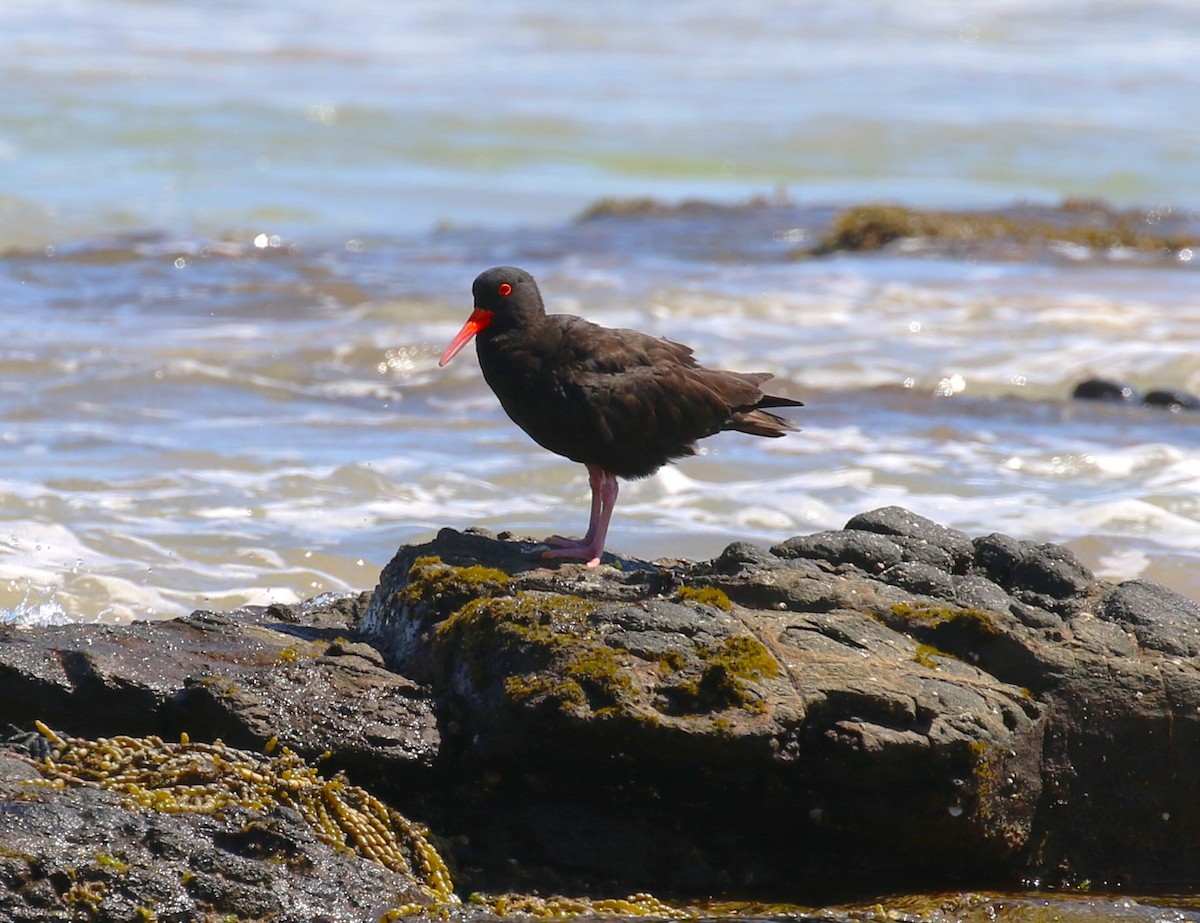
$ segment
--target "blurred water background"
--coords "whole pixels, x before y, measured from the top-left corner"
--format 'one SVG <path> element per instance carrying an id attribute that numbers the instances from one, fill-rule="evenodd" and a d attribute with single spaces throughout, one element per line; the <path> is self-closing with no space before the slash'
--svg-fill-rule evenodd
<path id="1" fill-rule="evenodd" d="M 1072 384 L 1095 373 L 1147 387 L 1200 388 L 1200 256 L 1185 250 L 1150 258 L 1064 246 L 1035 248 L 1020 257 L 894 247 L 883 253 L 795 259 L 843 205 L 877 199 L 956 209 L 1090 197 L 1140 211 L 1148 229 L 1167 219 L 1197 226 L 1200 195 L 1200 5 L 1191 0 L 794 3 L 768 0 L 590 4 L 362 0 L 358 4 L 16 0 L 0 7 L 0 619 L 24 623 L 162 616 L 370 587 L 398 545 L 471 524 L 535 535 L 582 532 L 587 515 L 584 469 L 540 450 L 505 418 L 468 352 L 439 372 L 435 359 L 470 311 L 470 282 L 484 267 L 512 262 L 536 273 L 552 308 L 688 341 L 706 364 L 775 373 L 780 392 L 803 399 L 802 433 L 771 442 L 730 434 L 708 442 L 708 453 L 623 488 L 609 548 L 638 556 L 712 557 L 734 538 L 772 544 L 796 533 L 839 527 L 855 512 L 895 503 L 972 533 L 1064 542 L 1107 579 L 1151 578 L 1200 599 L 1200 415 L 1070 402 Z M 591 203 L 608 196 L 766 205 L 575 219 Z"/>

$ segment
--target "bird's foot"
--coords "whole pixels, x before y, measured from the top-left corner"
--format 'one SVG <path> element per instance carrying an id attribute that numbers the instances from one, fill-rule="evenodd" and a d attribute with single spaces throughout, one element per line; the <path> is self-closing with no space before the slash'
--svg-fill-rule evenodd
<path id="1" fill-rule="evenodd" d="M 558 535 L 552 535 L 544 538 L 544 543 L 555 548 L 581 548 L 586 547 L 587 541 L 583 539 L 574 539 Z"/>
<path id="2" fill-rule="evenodd" d="M 571 559 L 585 561 L 587 567 L 595 567 L 599 565 L 603 549 L 598 549 L 581 542 L 574 542 L 570 544 L 543 552 L 542 559 Z"/>

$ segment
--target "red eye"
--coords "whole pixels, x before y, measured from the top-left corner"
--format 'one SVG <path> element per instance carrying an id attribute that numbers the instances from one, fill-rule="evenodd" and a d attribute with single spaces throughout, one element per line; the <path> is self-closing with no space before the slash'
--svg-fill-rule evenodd
<path id="1" fill-rule="evenodd" d="M 501 283 L 498 288 L 498 294 L 501 296 L 508 296 L 512 291 L 512 286 L 507 283 Z"/>

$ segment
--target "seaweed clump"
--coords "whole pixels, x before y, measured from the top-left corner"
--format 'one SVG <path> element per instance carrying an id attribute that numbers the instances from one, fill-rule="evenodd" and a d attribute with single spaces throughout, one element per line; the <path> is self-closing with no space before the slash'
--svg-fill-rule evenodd
<path id="1" fill-rule="evenodd" d="M 347 783 L 341 773 L 327 779 L 287 747 L 273 758 L 228 747 L 221 742 L 192 744 L 185 736 L 179 743 L 169 743 L 157 737 L 117 737 L 92 740 L 61 735 L 38 721 L 35 725 L 51 747 L 50 753 L 34 764 L 44 778 L 34 783 L 56 788 L 93 786 L 119 793 L 129 805 L 160 812 L 220 815 L 235 807 L 262 814 L 281 807 L 295 810 L 312 828 L 319 839 L 336 849 L 349 850 L 422 884 L 430 899 L 443 904 L 456 902 L 447 866 L 428 838 L 428 832 L 362 788 Z"/>
<path id="2" fill-rule="evenodd" d="M 511 894 L 489 896 L 472 894 L 467 901 L 474 908 L 478 908 L 498 917 L 545 919 L 570 919 L 578 917 L 680 919 L 700 919 L 703 915 L 699 908 L 687 908 L 661 900 L 648 893 L 636 893 L 623 898 L 605 898 L 597 899 L 556 896 L 545 898 L 538 896 Z"/>

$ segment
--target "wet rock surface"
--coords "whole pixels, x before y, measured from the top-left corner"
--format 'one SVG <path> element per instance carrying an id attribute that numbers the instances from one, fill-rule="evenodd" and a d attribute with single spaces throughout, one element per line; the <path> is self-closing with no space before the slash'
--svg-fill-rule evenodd
<path id="1" fill-rule="evenodd" d="M 430 900 L 413 878 L 322 841 L 298 812 L 282 809 L 265 812 L 231 808 L 219 814 L 132 810 L 118 791 L 82 786 L 57 790 L 34 787 L 40 776 L 28 763 L 10 756 L 0 756 L 0 916 L 10 923 L 43 923 L 48 920 L 138 921 L 269 920 L 287 923 L 376 919 L 391 906 Z"/>
<path id="2" fill-rule="evenodd" d="M 372 596 L 123 626 L 69 626 L 0 633 L 0 709 L 19 735 L 37 719 L 81 738 L 125 734 L 188 735 L 261 751 L 275 741 L 354 782 L 433 829 L 462 890 L 550 890 L 606 896 L 636 890 L 811 902 L 900 888 L 1012 887 L 1026 881 L 1195 886 L 1200 878 L 1200 606 L 1150 582 L 1098 582 L 1066 548 L 993 534 L 973 538 L 894 506 L 856 516 L 841 530 L 788 539 L 769 549 L 738 542 L 708 562 L 607 560 L 619 566 L 545 566 L 536 543 L 445 529 L 432 543 L 401 548 Z M 0 823 L 19 805 L 37 830 L 55 814 L 40 799 L 71 798 L 70 811 L 124 810 L 103 791 L 19 795 L 23 782 L 4 779 Z M 197 856 L 213 854 L 219 825 L 246 826 L 240 816 L 184 819 L 207 828 L 186 836 Z M 135 840 L 168 819 L 143 811 L 128 822 Z M 17 890 L 35 896 L 52 880 L 49 872 Z M 131 846 L 119 861 L 140 869 L 143 854 Z"/>

